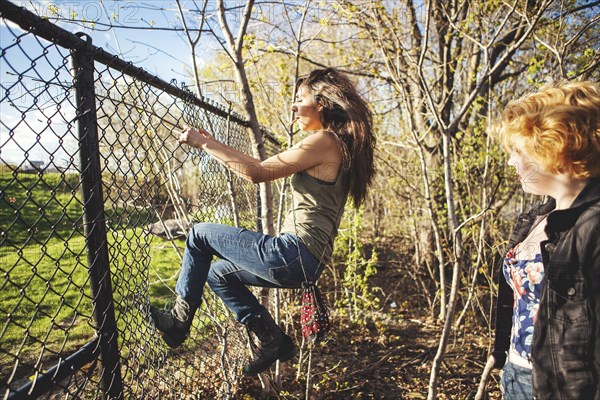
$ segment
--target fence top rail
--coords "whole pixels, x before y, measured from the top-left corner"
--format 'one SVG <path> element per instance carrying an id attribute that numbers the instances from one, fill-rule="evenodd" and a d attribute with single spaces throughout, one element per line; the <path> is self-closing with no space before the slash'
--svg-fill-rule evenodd
<path id="1" fill-rule="evenodd" d="M 0 0 L 0 17 L 8 19 L 23 29 L 66 49 L 77 50 L 87 50 L 95 60 L 109 67 L 131 76 L 156 88 L 190 103 L 198 106 L 212 113 L 231 120 L 231 121 L 249 128 L 249 121 L 233 111 L 226 110 L 224 106 L 199 98 L 190 91 L 176 86 L 167 82 L 130 62 L 121 59 L 117 56 L 91 44 L 91 38 L 87 35 L 81 37 L 54 24 L 50 21 L 37 15 L 30 11 L 7 0 Z M 272 134 L 266 130 L 262 129 L 264 137 L 274 143 L 279 144 Z"/>

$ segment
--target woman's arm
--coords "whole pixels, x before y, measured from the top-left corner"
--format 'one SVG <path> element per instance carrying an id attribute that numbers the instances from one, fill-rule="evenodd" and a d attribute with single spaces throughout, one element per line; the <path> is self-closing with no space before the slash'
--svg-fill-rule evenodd
<path id="1" fill-rule="evenodd" d="M 502 368 L 505 364 L 510 344 L 512 326 L 512 322 L 514 297 L 512 289 L 507 282 L 501 270 L 502 266 L 501 262 L 499 262 L 500 270 L 498 284 L 498 292 L 496 310 L 495 329 L 495 333 L 493 345 L 492 356 L 494 359 L 494 368 Z"/>
<path id="2" fill-rule="evenodd" d="M 333 135 L 325 132 L 318 132 L 310 135 L 291 148 L 263 161 L 256 159 L 220 142 L 203 129 L 187 128 L 180 134 L 179 144 L 185 143 L 193 147 L 200 148 L 204 150 L 217 160 L 242 178 L 255 183 L 275 180 L 308 169 L 322 165 L 326 166 L 337 165 L 341 164 L 341 152 Z"/>
<path id="3" fill-rule="evenodd" d="M 593 388 L 595 388 L 595 399 L 600 398 L 600 335 L 598 334 L 600 331 L 600 224 L 600 219 L 596 213 L 593 220 L 589 222 L 594 225 L 593 229 L 588 230 L 589 243 L 587 247 L 589 251 L 589 255 L 584 264 L 589 271 L 587 274 L 589 281 L 588 283 L 590 287 L 588 292 L 591 296 L 588 303 L 591 305 L 592 319 L 590 322 L 591 331 L 596 333 L 592 338 L 593 355 L 592 353 L 594 367 L 595 367 Z"/>

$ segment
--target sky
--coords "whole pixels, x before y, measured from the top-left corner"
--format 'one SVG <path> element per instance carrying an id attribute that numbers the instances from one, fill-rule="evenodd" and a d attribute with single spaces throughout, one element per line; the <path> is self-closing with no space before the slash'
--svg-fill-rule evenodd
<path id="1" fill-rule="evenodd" d="M 0 19 L 0 119 L 0 162 L 20 163 L 25 159 L 49 162 L 59 165 L 71 162 L 75 140 L 74 133 L 72 94 L 68 87 L 71 80 L 69 73 L 69 53 L 22 31 L 19 27 L 9 21 Z M 138 66 L 168 82 L 175 78 L 178 82 L 189 81 L 191 59 L 189 47 L 183 34 L 174 30 L 181 27 L 181 21 L 174 1 L 83 1 L 16 1 L 12 2 L 50 20 L 70 32 L 84 32 L 92 38 L 94 45 Z M 182 6 L 191 28 L 195 26 L 194 13 L 189 10 L 194 7 L 192 2 L 181 1 Z M 199 47 L 199 64 L 211 57 L 211 48 L 205 44 Z M 86 21 L 78 23 L 69 23 L 58 18 Z"/>
<path id="2" fill-rule="evenodd" d="M 38 15 L 48 18 L 63 28 L 73 33 L 83 31 L 92 37 L 93 44 L 136 64 L 167 80 L 171 78 L 183 78 L 185 74 L 185 67 L 190 63 L 189 48 L 182 34 L 169 29 L 180 29 L 182 26 L 175 2 L 158 0 L 148 1 L 55 1 L 25 1 L 21 0 L 14 3 L 33 11 Z M 192 2 L 180 1 L 187 19 L 191 15 L 190 10 L 193 6 Z M 88 23 L 71 23 L 54 19 L 59 15 L 65 18 L 89 21 Z M 193 17 L 187 22 L 194 24 Z M 95 25 L 91 27 L 91 21 L 96 21 Z"/>

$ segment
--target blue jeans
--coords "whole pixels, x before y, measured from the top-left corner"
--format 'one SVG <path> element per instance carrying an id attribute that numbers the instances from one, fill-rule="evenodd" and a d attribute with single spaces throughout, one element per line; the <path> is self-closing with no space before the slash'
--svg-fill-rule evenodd
<path id="1" fill-rule="evenodd" d="M 301 266 L 300 256 L 309 281 L 317 279 L 323 267 L 296 235 L 285 233 L 276 237 L 230 226 L 208 223 L 200 223 L 193 226 L 188 236 L 180 273 L 176 286 L 176 293 L 190 303 L 200 304 L 206 281 L 213 291 L 236 316 L 237 320 L 243 323 L 251 317 L 259 314 L 264 308 L 246 285 L 275 288 L 299 288 L 306 279 Z M 215 255 L 219 260 L 212 262 Z"/>
<path id="2" fill-rule="evenodd" d="M 532 391 L 532 370 L 514 364 L 507 361 L 503 369 L 503 375 L 501 381 L 503 396 L 503 400 L 530 400 L 533 398 Z"/>

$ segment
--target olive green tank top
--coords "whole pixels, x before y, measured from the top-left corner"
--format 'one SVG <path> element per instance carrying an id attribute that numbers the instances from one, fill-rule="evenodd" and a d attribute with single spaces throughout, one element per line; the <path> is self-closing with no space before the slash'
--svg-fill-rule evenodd
<path id="1" fill-rule="evenodd" d="M 292 175 L 291 181 L 292 189 L 293 209 L 287 214 L 280 232 L 296 234 L 307 247 L 313 256 L 324 263 L 328 262 L 332 254 L 334 240 L 337 235 L 339 225 L 348 193 L 348 188 L 344 187 L 343 180 L 344 171 L 342 167 L 335 183 L 322 181 L 303 171 Z"/>

